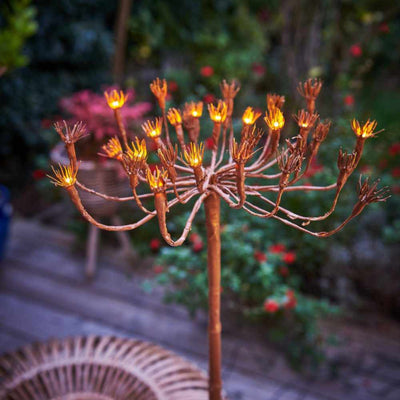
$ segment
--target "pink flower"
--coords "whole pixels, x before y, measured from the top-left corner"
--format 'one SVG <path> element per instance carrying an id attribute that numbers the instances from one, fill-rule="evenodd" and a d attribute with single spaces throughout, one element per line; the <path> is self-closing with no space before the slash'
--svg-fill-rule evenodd
<path id="1" fill-rule="evenodd" d="M 361 44 L 353 44 L 350 48 L 350 53 L 353 57 L 357 58 L 362 56 L 362 49 L 360 45 Z"/>
<path id="2" fill-rule="evenodd" d="M 259 76 L 259 77 L 264 75 L 266 71 L 266 67 L 259 63 L 253 63 L 252 67 L 252 71 L 253 71 L 255 75 Z"/>
<path id="3" fill-rule="evenodd" d="M 264 310 L 269 313 L 273 314 L 274 313 L 279 310 L 279 305 L 275 300 L 271 299 L 267 299 L 264 303 Z"/>
<path id="4" fill-rule="evenodd" d="M 343 100 L 345 105 L 350 107 L 354 105 L 355 102 L 354 97 L 353 95 L 346 95 Z"/>
<path id="5" fill-rule="evenodd" d="M 267 261 L 267 257 L 266 254 L 260 251 L 256 251 L 255 250 L 254 255 L 255 260 L 261 263 Z"/>
<path id="6" fill-rule="evenodd" d="M 150 249 L 153 251 L 158 251 L 160 249 L 161 245 L 161 241 L 157 238 L 153 238 L 152 240 L 151 238 L 150 245 Z"/>
<path id="7" fill-rule="evenodd" d="M 196 233 L 192 233 L 189 237 L 189 241 L 192 243 L 198 242 L 201 241 L 201 237 Z"/>
<path id="8" fill-rule="evenodd" d="M 291 264 L 295 262 L 296 258 L 296 253 L 292 252 L 286 252 L 283 257 L 283 261 L 288 264 Z"/>
<path id="9" fill-rule="evenodd" d="M 203 96 L 203 101 L 206 103 L 210 103 L 214 102 L 215 98 L 216 97 L 212 94 L 209 93 Z"/>
<path id="10" fill-rule="evenodd" d="M 268 250 L 271 253 L 276 254 L 284 252 L 286 248 L 284 244 L 278 243 L 277 244 L 271 245 Z"/>
<path id="11" fill-rule="evenodd" d="M 214 70 L 212 66 L 206 65 L 208 66 L 203 66 L 200 70 L 200 74 L 204 77 L 210 77 L 214 74 Z"/>

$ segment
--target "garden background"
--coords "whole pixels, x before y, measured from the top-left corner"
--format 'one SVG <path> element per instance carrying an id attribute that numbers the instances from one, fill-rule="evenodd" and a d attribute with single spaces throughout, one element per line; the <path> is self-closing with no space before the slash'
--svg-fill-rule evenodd
<path id="1" fill-rule="evenodd" d="M 328 139 L 308 174 L 307 183 L 333 182 L 337 174 L 336 157 L 339 146 L 350 151 L 355 140 L 349 123 L 353 117 L 361 120 L 376 119 L 383 132 L 367 142 L 363 158 L 356 172 L 375 178 L 392 187 L 392 196 L 386 203 L 372 206 L 360 218 L 334 237 L 322 240 L 306 236 L 271 221 L 259 220 L 223 209 L 222 251 L 223 311 L 247 323 L 255 324 L 265 331 L 265 341 L 278 344 L 294 368 L 314 368 L 324 362 L 326 347 L 335 344 L 335 339 L 319 329 L 319 318 L 347 318 L 365 323 L 378 314 L 397 321 L 400 317 L 400 184 L 400 86 L 400 6 L 392 1 L 356 0 L 215 1 L 149 0 L 133 1 L 126 23 L 126 45 L 119 54 L 115 38 L 121 23 L 116 2 L 101 0 L 63 0 L 53 1 L 7 0 L 1 4 L 0 33 L 0 66 L 4 67 L 0 79 L 0 183 L 10 189 L 15 218 L 32 218 L 73 232 L 77 239 L 74 251 L 81 252 L 89 228 L 48 180 L 50 152 L 59 140 L 51 124 L 61 119 L 86 121 L 93 136 L 84 143 L 80 154 L 87 159 L 97 159 L 97 150 L 116 130 L 101 91 L 116 84 L 129 91 L 131 102 L 126 112 L 131 131 L 141 135 L 141 122 L 156 113 L 156 105 L 147 88 L 151 80 L 160 75 L 169 81 L 168 106 L 180 106 L 187 100 L 202 100 L 206 105 L 219 97 L 219 84 L 222 79 L 237 79 L 241 85 L 235 110 L 243 110 L 249 105 L 264 111 L 266 92 L 285 94 L 286 136 L 295 132 L 290 116 L 302 103 L 296 89 L 298 82 L 309 78 L 321 78 L 324 84 L 317 107 L 321 115 L 334 121 Z M 162 285 L 166 301 L 184 305 L 192 316 L 207 307 L 207 288 L 204 216 L 200 215 L 188 242 L 180 248 L 169 248 L 163 243 L 155 222 L 130 235 L 131 244 L 138 253 L 152 260 L 147 272 L 138 271 L 133 261 L 131 274 L 143 274 L 143 289 L 148 295 Z M 311 194 L 294 199 L 291 207 L 316 215 L 329 207 L 329 197 Z M 349 183 L 329 227 L 347 214 L 356 196 L 357 175 Z M 179 232 L 187 214 L 183 212 L 173 214 L 170 224 L 172 232 Z M 127 222 L 138 210 L 127 207 L 118 211 Z M 108 234 L 101 239 L 109 246 L 116 246 L 114 235 Z"/>

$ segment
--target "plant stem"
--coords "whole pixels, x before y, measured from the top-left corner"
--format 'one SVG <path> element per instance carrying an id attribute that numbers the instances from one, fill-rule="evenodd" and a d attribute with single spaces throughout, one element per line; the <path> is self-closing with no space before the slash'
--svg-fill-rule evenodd
<path id="1" fill-rule="evenodd" d="M 211 192 L 204 202 L 205 206 L 207 234 L 207 249 L 208 271 L 209 297 L 209 325 L 208 329 L 209 339 L 209 400 L 221 400 L 222 383 L 221 376 L 221 333 L 220 310 L 221 272 L 221 251 L 220 228 L 220 198 L 215 192 Z"/>

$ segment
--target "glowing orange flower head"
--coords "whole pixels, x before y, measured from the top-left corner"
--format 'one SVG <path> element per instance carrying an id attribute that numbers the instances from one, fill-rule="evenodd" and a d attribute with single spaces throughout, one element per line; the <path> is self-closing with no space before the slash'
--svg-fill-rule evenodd
<path id="1" fill-rule="evenodd" d="M 375 136 L 375 135 L 380 132 L 374 132 L 375 128 L 376 130 L 377 123 L 374 119 L 371 122 L 369 118 L 362 127 L 358 121 L 354 119 L 351 123 L 351 126 L 353 131 L 357 136 L 365 139 L 371 137 Z"/>
<path id="2" fill-rule="evenodd" d="M 276 131 L 282 129 L 285 123 L 285 120 L 283 115 L 280 109 L 276 107 L 275 107 L 268 109 L 268 110 L 264 119 L 268 126 L 271 130 Z"/>
<path id="3" fill-rule="evenodd" d="M 161 170 L 157 167 L 156 168 L 152 173 L 150 169 L 147 169 L 147 173 L 146 174 L 148 183 L 152 191 L 157 192 L 161 192 L 165 190 L 166 182 L 168 174 L 167 169 L 166 171 L 163 167 Z"/>
<path id="4" fill-rule="evenodd" d="M 137 162 L 144 162 L 147 158 L 147 151 L 145 139 L 142 139 L 141 142 L 137 136 L 134 141 L 136 142 L 131 141 L 131 147 L 128 147 L 126 153 L 129 158 Z"/>
<path id="5" fill-rule="evenodd" d="M 171 108 L 168 112 L 167 117 L 170 123 L 170 124 L 174 126 L 182 124 L 182 117 L 180 113 L 180 111 L 175 108 Z"/>
<path id="6" fill-rule="evenodd" d="M 225 102 L 221 100 L 219 100 L 217 106 L 212 105 L 214 104 L 209 104 L 208 107 L 209 112 L 211 120 L 217 123 L 221 123 L 224 122 L 227 116 L 227 106 Z"/>
<path id="7" fill-rule="evenodd" d="M 51 167 L 54 175 L 55 176 L 47 175 L 55 186 L 59 186 L 67 188 L 74 185 L 76 181 L 76 177 L 78 170 L 71 165 L 64 165 L 58 164 L 58 169 Z"/>
<path id="8" fill-rule="evenodd" d="M 308 100 L 315 100 L 318 96 L 322 87 L 322 81 L 319 79 L 311 79 L 311 78 L 304 82 L 305 83 L 300 82 L 297 89 L 301 96 Z"/>
<path id="9" fill-rule="evenodd" d="M 154 139 L 160 137 L 160 136 L 162 132 L 162 118 L 160 117 L 158 118 L 157 118 L 153 121 L 146 121 L 143 125 L 142 123 L 142 128 L 148 137 Z"/>
<path id="10" fill-rule="evenodd" d="M 276 107 L 281 109 L 283 106 L 285 102 L 285 97 L 277 94 L 272 94 L 268 93 L 267 96 L 267 108 L 271 108 Z"/>
<path id="11" fill-rule="evenodd" d="M 185 149 L 184 154 L 187 164 L 191 166 L 192 167 L 197 167 L 201 165 L 203 160 L 204 152 L 204 143 L 201 143 L 198 145 L 192 142 L 191 142 L 189 146 Z"/>
<path id="12" fill-rule="evenodd" d="M 167 82 L 165 79 L 161 80 L 159 78 L 155 78 L 150 85 L 150 89 L 155 97 L 156 97 L 158 101 L 161 108 L 165 108 L 165 99 L 167 95 L 167 89 L 168 91 Z"/>
<path id="13" fill-rule="evenodd" d="M 117 159 L 121 159 L 123 153 L 121 144 L 118 138 L 114 137 L 108 140 L 108 142 L 102 146 L 102 149 L 104 153 L 99 153 L 99 154 L 110 158 Z"/>
<path id="14" fill-rule="evenodd" d="M 119 109 L 124 105 L 128 98 L 128 94 L 126 96 L 122 90 L 118 92 L 118 91 L 114 89 L 110 92 L 104 92 L 108 105 L 111 109 Z"/>
<path id="15" fill-rule="evenodd" d="M 311 129 L 315 123 L 319 116 L 318 114 L 314 113 L 308 113 L 310 112 L 304 110 L 300 110 L 297 115 L 292 116 L 296 121 L 299 127 L 302 128 L 307 129 Z"/>
<path id="16" fill-rule="evenodd" d="M 184 107 L 184 118 L 189 117 L 199 118 L 202 116 L 203 108 L 203 102 L 189 102 L 191 103 L 186 103 Z"/>
<path id="17" fill-rule="evenodd" d="M 242 120 L 245 125 L 253 125 L 256 121 L 261 115 L 261 113 L 259 112 L 255 112 L 252 107 L 247 107 L 242 117 Z"/>

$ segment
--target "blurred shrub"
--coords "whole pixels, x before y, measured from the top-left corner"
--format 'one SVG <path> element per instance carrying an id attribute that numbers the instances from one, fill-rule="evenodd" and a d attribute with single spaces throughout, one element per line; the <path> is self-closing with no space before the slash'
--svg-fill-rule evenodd
<path id="1" fill-rule="evenodd" d="M 36 0 L 38 30 L 36 35 L 28 41 L 24 54 L 31 60 L 29 67 L 21 68 L 3 76 L 0 80 L 0 90 L 2 101 L 0 107 L 0 152 L 1 180 L 14 188 L 21 187 L 21 183 L 25 182 L 31 178 L 30 174 L 40 155 L 47 157 L 47 142 L 40 136 L 41 121 L 58 112 L 57 106 L 60 97 L 83 88 L 96 88 L 109 80 L 109 66 L 112 49 L 112 24 L 115 5 L 105 0 L 61 0 L 52 2 Z"/>

